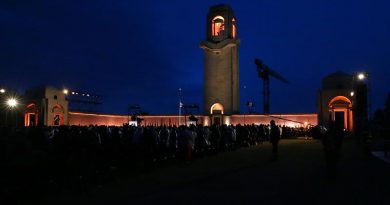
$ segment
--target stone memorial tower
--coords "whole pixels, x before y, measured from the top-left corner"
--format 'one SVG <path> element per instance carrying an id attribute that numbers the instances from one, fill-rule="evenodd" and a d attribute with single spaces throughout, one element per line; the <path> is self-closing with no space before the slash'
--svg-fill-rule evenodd
<path id="1" fill-rule="evenodd" d="M 210 8 L 207 18 L 206 40 L 201 42 L 200 46 L 204 51 L 204 115 L 210 114 L 211 118 L 210 124 L 230 124 L 230 115 L 239 113 L 239 79 L 238 56 L 238 46 L 240 41 L 237 37 L 236 19 L 230 6 L 226 5 L 217 5 Z"/>

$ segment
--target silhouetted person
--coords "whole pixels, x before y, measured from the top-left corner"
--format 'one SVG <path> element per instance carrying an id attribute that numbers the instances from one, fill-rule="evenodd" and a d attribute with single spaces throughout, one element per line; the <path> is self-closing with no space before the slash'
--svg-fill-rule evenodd
<path id="1" fill-rule="evenodd" d="M 280 130 L 278 126 L 277 127 L 274 120 L 271 120 L 270 123 L 270 141 L 272 145 L 272 160 L 276 161 L 278 158 L 278 143 L 280 139 Z"/>
<path id="2" fill-rule="evenodd" d="M 323 138 L 323 143 L 325 154 L 326 163 L 329 176 L 331 177 L 335 177 L 338 163 L 341 157 L 341 151 L 343 136 L 344 135 L 343 128 L 339 125 L 333 121 L 330 122 L 329 128 L 326 132 Z"/>

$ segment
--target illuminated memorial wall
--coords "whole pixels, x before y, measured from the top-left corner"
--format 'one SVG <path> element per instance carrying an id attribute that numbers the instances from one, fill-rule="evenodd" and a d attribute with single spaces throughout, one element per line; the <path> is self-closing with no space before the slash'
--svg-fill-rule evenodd
<path id="1" fill-rule="evenodd" d="M 249 115 L 233 115 L 225 118 L 224 124 L 234 125 L 241 124 L 269 124 L 270 120 L 275 120 L 277 124 L 282 126 L 297 127 L 313 126 L 317 125 L 317 114 L 284 114 L 262 115 L 256 115 L 253 114 Z M 125 115 L 116 115 L 98 114 L 75 112 L 69 112 L 69 125 L 80 125 L 84 126 L 93 125 L 98 125 L 121 126 L 124 124 L 129 122 L 129 116 Z M 175 125 L 179 125 L 179 115 L 150 115 L 146 116 L 138 116 L 144 119 L 140 125 L 154 125 L 158 126 L 163 125 L 171 126 Z M 210 126 L 209 116 L 196 115 L 195 117 L 198 118 L 198 124 L 202 124 L 206 126 Z M 189 116 L 180 116 L 182 124 L 188 121 Z"/>

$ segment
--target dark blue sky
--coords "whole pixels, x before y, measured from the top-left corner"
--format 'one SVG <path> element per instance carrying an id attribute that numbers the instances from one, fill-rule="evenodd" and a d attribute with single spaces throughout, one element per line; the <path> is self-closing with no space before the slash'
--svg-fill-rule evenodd
<path id="1" fill-rule="evenodd" d="M 128 104 L 137 103 L 150 113 L 177 113 L 178 88 L 183 88 L 183 103 L 195 103 L 202 104 L 203 88 L 203 52 L 198 46 L 200 41 L 205 39 L 206 16 L 210 6 L 222 3 L 231 5 L 237 18 L 238 36 L 241 40 L 239 51 L 241 111 L 246 112 L 245 103 L 248 99 L 256 102 L 256 111 L 262 111 L 262 85 L 257 76 L 253 61 L 255 57 L 261 58 L 266 64 L 286 77 L 292 83 L 287 85 L 271 79 L 271 112 L 316 112 L 316 95 L 323 77 L 337 70 L 353 73 L 360 71 L 370 72 L 372 109 L 383 107 L 386 96 L 389 91 L 390 69 L 390 2 L 383 0 L 314 1 L 306 0 L 214 1 L 157 1 L 146 0 L 137 2 L 125 0 L 108 1 L 104 0 L 64 1 L 48 0 L 26 1 L 2 0 L 0 4 L 0 84 L 23 91 L 27 88 L 39 85 L 48 85 L 101 94 L 104 98 L 104 103 L 101 107 L 101 112 L 116 113 L 126 113 Z"/>

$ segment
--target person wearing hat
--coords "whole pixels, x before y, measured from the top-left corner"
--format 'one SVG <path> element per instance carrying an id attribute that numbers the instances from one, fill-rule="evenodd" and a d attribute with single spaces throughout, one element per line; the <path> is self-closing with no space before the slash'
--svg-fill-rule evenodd
<path id="1" fill-rule="evenodd" d="M 278 143 L 280 139 L 280 130 L 278 126 L 276 126 L 276 124 L 274 120 L 271 120 L 270 123 L 270 141 L 272 145 L 272 160 L 276 161 L 278 158 Z"/>

